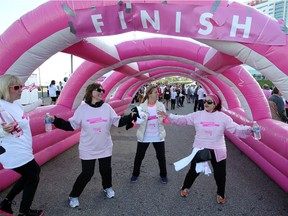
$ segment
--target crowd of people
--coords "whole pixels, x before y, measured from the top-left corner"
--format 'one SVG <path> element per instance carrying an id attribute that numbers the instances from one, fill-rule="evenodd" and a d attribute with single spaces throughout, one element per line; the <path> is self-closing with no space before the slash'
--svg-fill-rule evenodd
<path id="1" fill-rule="evenodd" d="M 165 139 L 166 135 L 165 124 L 175 124 L 181 126 L 193 126 L 196 132 L 190 164 L 190 168 L 181 187 L 180 193 L 181 197 L 187 197 L 190 189 L 199 174 L 204 171 L 199 168 L 201 164 L 193 159 L 202 149 L 207 149 L 211 155 L 210 161 L 213 168 L 217 189 L 216 200 L 219 204 L 225 204 L 226 164 L 227 152 L 224 135 L 226 130 L 235 135 L 244 139 L 254 134 L 251 127 L 239 125 L 233 121 L 231 117 L 220 111 L 222 107 L 220 98 L 214 94 L 207 94 L 200 84 L 193 85 L 154 85 L 144 86 L 137 93 L 137 98 L 134 98 L 138 106 L 127 115 L 119 116 L 110 105 L 102 100 L 105 90 L 100 83 L 93 83 L 87 86 L 84 98 L 70 119 L 63 119 L 56 116 L 49 116 L 56 128 L 68 131 L 81 130 L 78 148 L 82 168 L 81 172 L 76 179 L 68 196 L 68 204 L 73 208 L 80 206 L 79 198 L 94 174 L 96 160 L 98 160 L 103 190 L 108 198 L 112 198 L 116 195 L 112 187 L 112 154 L 113 144 L 110 132 L 112 126 L 119 127 L 126 126 L 126 130 L 136 126 L 137 148 L 135 154 L 133 170 L 130 179 L 131 183 L 138 182 L 141 171 L 141 166 L 148 148 L 151 142 L 155 150 L 159 168 L 159 181 L 164 184 L 168 184 L 168 176 L 166 167 L 165 146 Z M 34 158 L 32 147 L 32 136 L 27 113 L 41 104 L 41 100 L 30 106 L 23 107 L 16 101 L 21 97 L 22 89 L 22 82 L 18 77 L 11 75 L 2 75 L 0 79 L 0 108 L 9 113 L 14 119 L 14 123 L 6 123 L 2 118 L 0 130 L 1 149 L 0 154 L 0 162 L 5 169 L 11 169 L 22 176 L 14 185 L 0 204 L 0 213 L 13 214 L 12 205 L 14 198 L 23 191 L 19 212 L 19 216 L 30 216 L 43 215 L 43 210 L 30 209 L 32 204 L 40 178 L 40 168 Z M 268 101 L 271 108 L 272 118 L 287 122 L 283 99 L 280 91 L 275 87 L 270 94 L 266 91 Z M 194 103 L 194 111 L 186 115 L 174 115 L 166 111 L 183 107 L 185 98 L 187 103 Z M 57 101 L 57 89 L 53 79 L 48 90 L 53 103 Z M 63 80 L 62 86 L 64 86 L 67 80 Z"/>
<path id="2" fill-rule="evenodd" d="M 51 81 L 48 87 L 47 91 L 48 95 L 51 99 L 51 105 L 55 105 L 57 100 L 60 95 L 60 94 L 64 87 L 68 79 L 68 77 L 64 77 L 63 80 L 64 81 L 59 81 L 58 85 L 56 85 L 56 81 L 55 80 L 51 80 Z"/>

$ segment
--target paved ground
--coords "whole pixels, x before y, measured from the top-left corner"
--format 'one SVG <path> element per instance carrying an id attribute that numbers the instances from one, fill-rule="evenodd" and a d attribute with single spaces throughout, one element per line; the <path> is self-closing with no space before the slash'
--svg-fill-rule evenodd
<path id="1" fill-rule="evenodd" d="M 239 150 L 227 140 L 228 151 L 227 168 L 227 182 L 226 193 L 227 203 L 223 205 L 217 204 L 215 200 L 216 188 L 213 176 L 200 175 L 193 186 L 189 197 L 183 199 L 179 194 L 179 189 L 187 172 L 187 168 L 178 172 L 174 170 L 173 162 L 190 154 L 194 133 L 193 127 L 180 127 L 173 125 L 167 125 L 166 152 L 169 182 L 166 186 L 159 182 L 159 169 L 152 144 L 148 149 L 141 170 L 141 175 L 136 183 L 130 183 L 129 179 L 131 175 L 133 162 L 136 149 L 136 128 L 127 131 L 123 128 L 112 128 L 112 134 L 114 142 L 113 163 L 113 187 L 116 193 L 115 199 L 106 199 L 101 187 L 100 177 L 97 164 L 94 176 L 80 197 L 80 208 L 74 209 L 68 207 L 67 197 L 75 180 L 81 169 L 76 145 L 61 155 L 42 166 L 41 178 L 38 190 L 33 204 L 33 208 L 44 208 L 46 216 L 72 216 L 76 215 L 87 216 L 142 216 L 152 215 L 162 216 L 179 215 L 188 216 L 192 215 L 203 216 L 211 215 L 216 216 L 256 216 L 288 216 L 288 195 Z M 192 104 L 185 104 L 184 108 L 178 109 L 172 113 L 185 114 L 192 110 Z M 19 209 L 20 195 L 16 200 L 15 212 Z M 4 197 L 8 190 L 0 192 L 0 198 Z"/>

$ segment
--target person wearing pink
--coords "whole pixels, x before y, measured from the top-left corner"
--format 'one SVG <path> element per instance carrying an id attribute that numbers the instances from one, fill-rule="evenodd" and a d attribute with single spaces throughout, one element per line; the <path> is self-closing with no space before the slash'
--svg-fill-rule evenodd
<path id="1" fill-rule="evenodd" d="M 142 102 L 140 106 L 143 111 L 148 114 L 148 117 L 140 124 L 136 134 L 138 142 L 137 143 L 137 148 L 134 163 L 133 171 L 132 176 L 130 179 L 131 182 L 136 182 L 140 174 L 140 168 L 143 160 L 145 156 L 146 151 L 148 148 L 150 143 L 152 143 L 155 149 L 159 167 L 160 169 L 160 179 L 161 183 L 166 184 L 168 183 L 167 172 L 166 168 L 165 145 L 165 140 L 166 132 L 164 126 L 166 120 L 158 116 L 157 111 L 165 111 L 165 107 L 163 103 L 158 101 L 158 93 L 157 86 L 152 85 L 147 88 L 145 97 L 144 97 Z"/>
<path id="2" fill-rule="evenodd" d="M 265 83 L 262 87 L 262 90 L 267 100 L 269 100 L 270 96 L 271 96 L 272 92 L 268 85 L 266 84 Z"/>
<path id="3" fill-rule="evenodd" d="M 112 187 L 112 171 L 111 164 L 113 143 L 110 132 L 111 126 L 121 127 L 128 124 L 132 124 L 133 117 L 132 116 L 133 113 L 125 116 L 118 116 L 111 106 L 107 103 L 103 103 L 102 96 L 105 91 L 99 83 L 93 83 L 87 86 L 83 102 L 79 106 L 72 117 L 68 121 L 51 115 L 51 120 L 56 127 L 67 131 L 72 131 L 81 128 L 79 147 L 79 156 L 81 160 L 82 167 L 82 171 L 76 180 L 68 199 L 70 207 L 74 208 L 79 206 L 79 197 L 94 174 L 96 159 L 99 161 L 99 169 L 102 179 L 102 186 L 107 198 L 112 198 L 116 195 Z"/>
<path id="4" fill-rule="evenodd" d="M 195 127 L 196 133 L 193 147 L 209 149 L 212 157 L 211 162 L 214 172 L 214 177 L 217 187 L 217 202 L 223 204 L 225 200 L 226 165 L 227 151 L 224 134 L 225 130 L 226 130 L 241 138 L 245 138 L 251 135 L 251 127 L 239 125 L 232 120 L 232 118 L 221 111 L 221 102 L 218 96 L 214 94 L 208 94 L 204 101 L 204 110 L 185 115 L 178 115 L 168 114 L 162 111 L 158 114 L 164 117 L 168 117 L 169 121 L 172 123 L 182 126 L 190 125 Z M 192 159 L 190 168 L 186 176 L 180 192 L 181 197 L 187 197 L 190 189 L 195 180 L 200 174 L 196 172 L 196 163 Z"/>

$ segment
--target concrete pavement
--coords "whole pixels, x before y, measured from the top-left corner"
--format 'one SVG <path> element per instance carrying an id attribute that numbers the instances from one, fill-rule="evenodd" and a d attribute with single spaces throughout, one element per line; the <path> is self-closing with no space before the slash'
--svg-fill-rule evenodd
<path id="1" fill-rule="evenodd" d="M 136 148 L 136 127 L 127 131 L 123 128 L 112 128 L 112 136 L 114 143 L 112 162 L 113 174 L 113 187 L 116 193 L 115 199 L 108 199 L 104 196 L 97 162 L 94 176 L 85 189 L 80 198 L 80 207 L 75 209 L 70 208 L 67 201 L 68 195 L 76 178 L 82 169 L 78 156 L 78 150 L 76 145 L 56 158 L 43 165 L 40 182 L 32 207 L 45 209 L 45 216 L 95 216 L 145 216 L 149 215 L 166 216 L 174 215 L 193 216 L 205 216 L 209 215 L 216 216 L 256 216 L 288 216 L 288 195 L 247 157 L 231 143 L 227 140 L 228 155 L 227 168 L 226 202 L 223 206 L 216 203 L 216 187 L 213 176 L 206 176 L 202 174 L 197 178 L 187 199 L 179 196 L 179 189 L 189 168 L 187 167 L 177 173 L 174 169 L 173 163 L 191 153 L 191 148 L 194 137 L 194 129 L 190 127 L 180 127 L 173 125 L 166 125 L 166 157 L 169 182 L 165 185 L 160 183 L 159 170 L 153 146 L 149 146 L 141 168 L 141 174 L 136 183 L 130 183 L 129 179 L 131 175 Z M 185 104 L 184 108 L 177 109 L 172 113 L 185 114 L 192 111 L 192 104 Z M 21 196 L 18 195 L 13 209 L 18 212 Z M 4 198 L 7 193 L 7 190 L 0 192 L 0 198 Z"/>

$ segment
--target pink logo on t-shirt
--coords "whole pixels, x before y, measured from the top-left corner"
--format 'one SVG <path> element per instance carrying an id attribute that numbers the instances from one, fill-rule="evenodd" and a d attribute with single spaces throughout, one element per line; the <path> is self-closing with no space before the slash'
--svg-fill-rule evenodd
<path id="1" fill-rule="evenodd" d="M 103 119 L 101 117 L 97 118 L 87 119 L 87 123 L 88 121 L 90 124 L 94 124 L 103 122 L 107 122 L 107 120 Z"/>
<path id="2" fill-rule="evenodd" d="M 29 117 L 25 112 L 22 117 L 22 119 L 24 119 L 28 120 L 29 118 Z"/>
<path id="3" fill-rule="evenodd" d="M 158 119 L 159 118 L 155 115 L 154 116 L 150 116 L 149 115 L 148 120 Z"/>
<path id="4" fill-rule="evenodd" d="M 150 127 L 154 127 L 155 129 L 156 125 L 155 123 L 150 123 L 149 125 Z"/>
<path id="5" fill-rule="evenodd" d="M 101 132 L 101 128 L 96 128 L 92 129 L 97 133 L 97 132 L 100 133 Z"/>
<path id="6" fill-rule="evenodd" d="M 200 124 L 204 127 L 219 127 L 220 125 L 214 122 L 200 122 Z"/>

